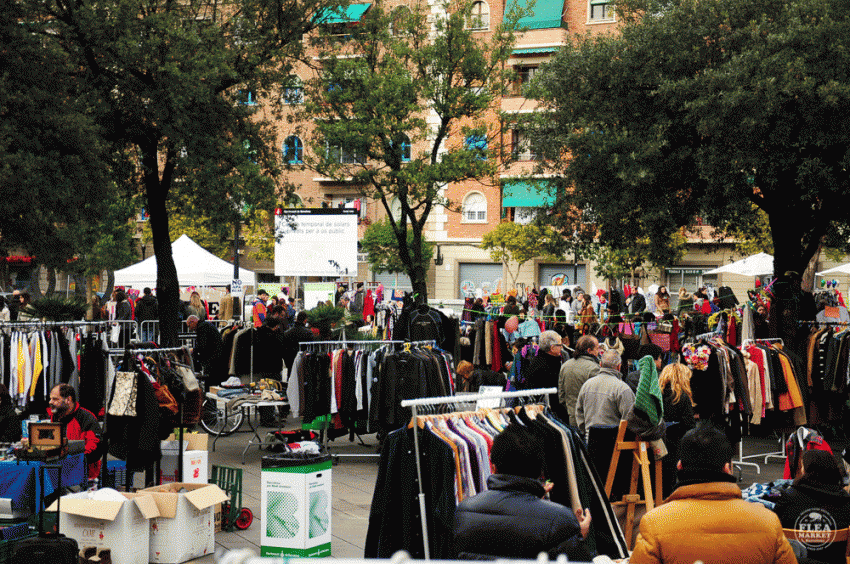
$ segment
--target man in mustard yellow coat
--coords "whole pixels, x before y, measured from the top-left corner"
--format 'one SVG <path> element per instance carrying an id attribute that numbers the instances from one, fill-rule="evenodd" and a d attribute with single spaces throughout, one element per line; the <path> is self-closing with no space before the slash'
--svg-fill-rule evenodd
<path id="1" fill-rule="evenodd" d="M 635 548 L 630 560 L 630 564 L 693 564 L 696 560 L 715 564 L 795 564 L 796 560 L 790 545 L 784 536 L 778 517 L 764 506 L 744 500 L 732 474 L 731 464 L 733 449 L 725 434 L 708 422 L 703 422 L 683 436 L 680 446 L 680 459 L 677 466 L 677 487 L 665 502 L 646 514 L 641 520 Z"/>

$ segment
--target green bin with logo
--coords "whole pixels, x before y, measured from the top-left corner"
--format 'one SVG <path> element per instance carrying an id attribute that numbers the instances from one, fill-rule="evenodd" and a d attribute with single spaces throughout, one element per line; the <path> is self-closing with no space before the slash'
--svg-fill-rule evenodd
<path id="1" fill-rule="evenodd" d="M 261 557 L 329 557 L 331 553 L 331 517 L 332 503 L 331 456 L 325 452 L 317 453 L 287 452 L 263 457 L 261 471 Z"/>

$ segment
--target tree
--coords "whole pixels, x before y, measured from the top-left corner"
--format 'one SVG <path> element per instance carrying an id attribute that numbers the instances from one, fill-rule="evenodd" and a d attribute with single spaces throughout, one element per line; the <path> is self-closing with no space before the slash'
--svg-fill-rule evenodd
<path id="1" fill-rule="evenodd" d="M 192 215 L 178 211 L 170 203 L 169 208 L 169 236 L 172 243 L 185 234 L 207 250 L 222 259 L 229 261 L 233 261 L 233 247 L 234 225 L 212 220 L 208 215 Z M 251 248 L 251 255 L 258 260 L 274 260 L 274 243 L 272 214 L 265 210 L 243 213 L 244 224 L 240 226 L 240 235 L 247 247 Z M 144 224 L 141 241 L 146 244 L 152 241 L 152 234 L 149 224 Z"/>
<path id="2" fill-rule="evenodd" d="M 274 148 L 272 127 L 255 112 L 255 100 L 279 100 L 279 85 L 283 84 L 293 61 L 303 54 L 302 35 L 313 29 L 316 16 L 323 8 L 339 4 L 331 0 L 144 0 L 137 2 L 126 0 L 20 0 L 26 4 L 28 21 L 44 22 L 41 39 L 50 49 L 59 49 L 76 70 L 82 90 L 98 102 L 96 117 L 104 132 L 104 138 L 122 159 L 113 169 L 120 181 L 144 194 L 157 264 L 157 282 L 163 344 L 177 344 L 179 289 L 170 244 L 167 204 L 174 200 L 223 224 L 234 225 L 244 204 L 272 209 L 281 186 L 273 181 L 278 169 L 279 151 Z"/>
<path id="3" fill-rule="evenodd" d="M 384 219 L 375 222 L 367 227 L 360 241 L 360 247 L 367 255 L 371 270 L 376 273 L 405 273 L 406 269 L 399 255 L 396 235 L 388 219 Z M 423 270 L 427 270 L 429 262 L 433 256 L 434 250 L 434 244 L 422 238 L 423 248 L 420 252 Z M 413 231 L 407 231 L 407 246 L 413 246 Z"/>
<path id="4" fill-rule="evenodd" d="M 501 262 L 510 277 L 511 286 L 515 286 L 518 274 L 523 264 L 534 258 L 541 258 L 545 260 L 557 261 L 562 260 L 565 246 L 564 239 L 550 227 L 533 223 L 523 225 L 511 222 L 504 222 L 483 236 L 480 248 L 490 250 L 491 260 Z M 515 270 L 511 270 L 511 263 L 515 263 Z"/>
<path id="5" fill-rule="evenodd" d="M 615 246 L 646 237 L 656 255 L 676 230 L 700 220 L 725 231 L 754 221 L 753 204 L 767 214 L 775 255 L 775 272 L 804 271 L 828 230 L 848 225 L 850 213 L 842 203 L 848 195 L 850 162 L 850 85 L 848 81 L 850 14 L 844 3 L 830 0 L 755 1 L 719 0 L 624 0 L 618 4 L 619 34 L 579 38 L 556 56 L 534 88 L 549 111 L 536 124 L 538 146 L 544 148 L 548 164 L 561 173 L 572 188 L 557 205 L 593 209 L 601 239 Z"/>
<path id="6" fill-rule="evenodd" d="M 130 238 L 128 222 L 133 213 L 126 194 L 110 178 L 111 148 L 103 138 L 104 130 L 94 117 L 100 102 L 84 88 L 74 64 L 56 44 L 41 39 L 49 24 L 31 16 L 22 2 L 3 0 L 0 4 L 0 106 L 0 185 L 4 188 L 0 202 L 0 257 L 18 250 L 26 251 L 51 272 L 55 269 L 89 274 L 105 267 L 124 266 L 129 258 Z"/>
<path id="7" fill-rule="evenodd" d="M 382 3 L 374 3 L 355 27 L 344 30 L 345 35 L 326 35 L 321 38 L 320 75 L 306 84 L 307 100 L 301 119 L 302 127 L 312 128 L 312 155 L 305 155 L 305 164 L 324 176 L 352 186 L 367 198 L 381 201 L 396 240 L 398 257 L 419 299 L 427 300 L 425 246 L 423 232 L 434 206 L 455 207 L 444 193 L 445 184 L 473 179 L 492 182 L 498 170 L 498 132 L 488 128 L 484 117 L 496 117 L 494 104 L 510 73 L 505 64 L 514 40 L 513 33 L 520 11 L 508 8 L 504 23 L 496 28 L 487 41 L 469 29 L 471 3 L 464 0 L 429 7 L 422 3 L 388 12 Z"/>

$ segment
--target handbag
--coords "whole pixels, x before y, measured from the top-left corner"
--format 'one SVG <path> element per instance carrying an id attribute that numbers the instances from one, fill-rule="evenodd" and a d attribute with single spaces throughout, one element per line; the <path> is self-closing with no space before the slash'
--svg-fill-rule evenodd
<path id="1" fill-rule="evenodd" d="M 672 321 L 662 321 L 657 324 L 656 332 L 661 333 L 672 333 L 673 325 Z"/>
<path id="2" fill-rule="evenodd" d="M 652 343 L 660 347 L 664 352 L 668 352 L 672 350 L 672 333 L 665 333 L 653 332 L 648 335 Z"/>
<path id="3" fill-rule="evenodd" d="M 177 401 L 165 382 L 163 380 L 161 376 L 159 366 L 153 359 L 147 358 L 150 364 L 156 368 L 156 381 L 153 385 L 155 396 L 161 410 L 168 410 L 173 415 L 177 415 L 179 408 Z"/>
<path id="4" fill-rule="evenodd" d="M 133 417 L 137 415 L 136 408 L 138 379 L 135 372 L 127 372 L 121 371 L 116 373 L 112 397 L 107 413 L 114 416 L 128 416 Z"/>
<path id="5" fill-rule="evenodd" d="M 633 323 L 625 323 L 621 325 L 620 339 L 623 346 L 623 351 L 622 358 L 627 359 L 638 359 L 639 355 L 639 351 L 641 344 L 639 335 L 635 334 L 635 329 Z"/>

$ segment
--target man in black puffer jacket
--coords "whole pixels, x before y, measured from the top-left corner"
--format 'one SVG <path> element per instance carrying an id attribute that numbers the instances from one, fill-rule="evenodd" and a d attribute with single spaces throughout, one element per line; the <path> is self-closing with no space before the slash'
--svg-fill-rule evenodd
<path id="1" fill-rule="evenodd" d="M 532 432 L 513 423 L 494 439 L 490 457 L 496 471 L 487 481 L 488 491 L 463 500 L 456 509 L 454 532 L 454 550 L 458 559 L 484 559 L 507 558 L 534 560 L 542 551 L 550 559 L 555 559 L 560 554 L 566 554 L 570 561 L 590 561 L 592 557 L 584 541 L 589 531 L 591 518 L 588 510 L 579 510 L 574 514 L 570 508 L 542 499 L 546 491 L 540 479 L 543 465 L 543 447 Z"/>

